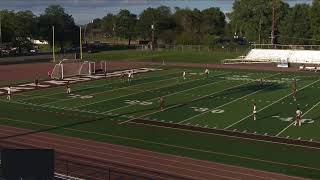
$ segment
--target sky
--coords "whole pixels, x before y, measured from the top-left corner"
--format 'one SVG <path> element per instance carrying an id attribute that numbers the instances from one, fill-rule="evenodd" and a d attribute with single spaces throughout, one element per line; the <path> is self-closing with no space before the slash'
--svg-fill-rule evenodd
<path id="1" fill-rule="evenodd" d="M 66 12 L 74 17 L 76 24 L 85 24 L 89 22 L 95 18 L 100 18 L 104 16 L 108 13 L 117 13 L 121 9 L 129 9 L 133 13 L 138 14 L 142 12 L 144 8 L 151 7 L 157 7 L 161 5 L 172 7 L 170 8 L 179 7 L 183 8 L 187 7 L 191 9 L 196 8 L 201 10 L 205 9 L 209 7 L 219 7 L 222 11 L 227 12 L 232 11 L 233 0 L 0 0 L 0 9 L 6 9 L 18 11 L 25 10 L 29 10 L 33 11 L 37 15 L 42 14 L 47 6 L 52 5 L 60 5 L 65 8 Z M 291 5 L 299 3 L 312 3 L 312 0 L 284 0 Z"/>

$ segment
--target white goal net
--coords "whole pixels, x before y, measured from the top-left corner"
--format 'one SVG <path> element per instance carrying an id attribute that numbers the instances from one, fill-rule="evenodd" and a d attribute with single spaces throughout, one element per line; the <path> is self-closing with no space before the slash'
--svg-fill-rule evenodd
<path id="1" fill-rule="evenodd" d="M 107 65 L 106 61 L 97 62 L 86 61 L 76 60 L 64 59 L 54 66 L 54 67 L 51 74 L 51 78 L 56 79 L 63 79 L 68 77 L 77 76 L 88 76 L 93 75 L 97 73 L 102 73 L 106 72 Z"/>
<path id="2" fill-rule="evenodd" d="M 84 61 L 81 66 L 79 70 L 79 75 L 91 75 L 95 74 L 96 67 L 95 62 L 85 61 Z"/>

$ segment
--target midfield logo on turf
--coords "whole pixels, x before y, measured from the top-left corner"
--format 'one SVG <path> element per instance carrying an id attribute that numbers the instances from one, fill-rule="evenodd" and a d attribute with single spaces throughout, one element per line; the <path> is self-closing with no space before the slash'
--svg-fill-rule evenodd
<path id="1" fill-rule="evenodd" d="M 279 119 L 277 120 L 288 122 L 296 120 L 295 119 L 294 117 L 287 117 L 283 118 L 285 117 L 275 116 L 271 116 L 274 118 Z M 306 119 L 301 119 L 301 123 L 311 124 L 315 122 L 313 119 L 304 118 Z"/>
<path id="2" fill-rule="evenodd" d="M 189 107 L 192 109 L 196 112 L 206 112 L 210 111 L 210 109 L 211 108 L 207 108 L 195 107 Z M 211 111 L 211 113 L 215 113 L 219 114 L 220 113 L 224 113 L 224 110 L 222 109 L 214 109 L 212 110 Z"/>
<path id="3" fill-rule="evenodd" d="M 140 105 L 145 106 L 153 104 L 152 102 L 146 101 L 132 100 L 125 100 L 126 105 L 127 104 L 134 105 Z"/>

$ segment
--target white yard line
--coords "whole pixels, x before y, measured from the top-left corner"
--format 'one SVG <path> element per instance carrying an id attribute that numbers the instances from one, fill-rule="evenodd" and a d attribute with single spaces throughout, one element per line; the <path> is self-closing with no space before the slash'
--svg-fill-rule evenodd
<path id="1" fill-rule="evenodd" d="M 292 93 L 289 93 L 289 94 L 281 98 L 276 101 L 275 101 L 272 103 L 271 103 L 268 105 L 257 111 L 257 113 L 273 105 L 286 98 L 292 95 Z M 253 115 L 251 114 L 249 114 L 249 115 L 234 123 L 224 128 L 225 129 L 227 129 L 234 126 L 235 125 L 243 121 Z M 320 79 L 317 80 L 297 90 L 297 92 L 302 90 L 312 85 L 313 84 L 318 83 L 316 82 L 320 81 Z"/>
<path id="2" fill-rule="evenodd" d="M 307 111 L 300 117 L 303 117 L 307 114 L 317 106 L 320 104 L 320 101 L 318 102 Z M 285 128 L 279 132 L 276 136 L 279 136 L 281 134 L 294 124 L 294 122 L 291 123 Z"/>
<path id="3" fill-rule="evenodd" d="M 211 96 L 218 93 L 234 88 L 240 86 L 250 83 L 252 82 L 247 82 L 249 83 L 245 83 L 238 85 L 234 86 L 224 89 L 221 90 L 204 96 L 202 96 L 198 98 L 193 99 L 189 102 L 197 101 L 195 100 L 201 99 L 205 97 Z M 118 124 L 123 124 L 131 121 L 135 119 L 141 118 L 147 116 L 160 112 L 162 111 L 154 111 L 156 112 L 152 112 L 148 114 L 147 114 L 134 118 L 130 119 L 126 121 L 121 122 Z M 171 106 L 167 108 L 163 109 L 163 111 L 174 108 L 181 105 L 182 104 L 176 104 L 178 105 Z M 220 82 L 227 81 L 227 79 L 226 79 L 222 81 L 218 81 Z M 175 94 L 176 94 L 178 93 L 175 93 L 171 94 L 167 95 L 167 96 Z M 195 87 L 191 89 L 199 88 L 200 87 Z M 251 74 L 253 73 L 248 73 Z M 182 92 L 177 92 L 180 93 Z M 190 88 L 189 90 L 191 90 Z"/>
<path id="4" fill-rule="evenodd" d="M 231 101 L 221 105 L 213 108 L 204 112 L 198 114 L 184 120 L 177 123 L 180 124 L 186 122 L 192 119 L 207 113 L 212 111 L 213 110 L 220 108 L 233 103 L 244 98 L 248 97 L 257 93 L 264 90 L 269 88 L 273 86 L 269 86 L 269 87 L 258 90 L 246 95 L 239 98 L 235 99 Z"/>
<path id="5" fill-rule="evenodd" d="M 98 87 L 109 86 L 115 84 L 121 84 L 121 82 L 114 82 L 112 83 L 108 83 L 100 85 L 85 87 L 86 88 L 75 89 L 75 91 L 86 90 L 86 89 L 90 89 Z M 61 94 L 65 94 L 64 90 L 63 92 L 61 92 L 50 94 L 38 96 L 31 95 L 34 97 L 30 98 L 26 98 L 22 100 L 36 99 L 34 98 L 45 97 L 55 95 Z M 163 75 L 157 76 L 153 76 L 156 77 L 161 77 L 173 74 L 177 74 L 180 72 L 176 72 L 172 73 L 168 73 Z M 146 77 L 144 78 L 138 78 L 135 80 L 147 79 L 151 77 Z M 131 86 L 132 87 L 143 84 L 142 82 L 141 84 L 139 84 Z M 125 86 L 127 87 L 120 87 L 122 88 L 126 88 L 130 86 Z M 87 83 L 91 81 L 86 81 L 86 83 Z M 118 89 L 114 89 L 116 90 L 120 89 L 119 87 Z M 61 87 L 63 86 L 59 86 L 57 87 Z M 42 89 L 40 90 L 44 90 L 46 89 Z M 22 94 L 24 93 L 20 93 L 18 94 Z M 101 80 L 103 79 L 98 79 Z M 157 81 L 152 81 L 155 82 Z"/>
<path id="6" fill-rule="evenodd" d="M 116 91 L 122 89 L 132 88 L 137 86 L 140 85 L 144 85 L 154 83 L 170 80 L 172 80 L 177 79 L 182 77 L 174 77 L 172 78 L 159 80 L 157 81 L 148 82 L 135 85 L 122 87 L 123 88 L 112 89 L 108 89 L 110 90 L 102 91 L 97 93 L 85 94 L 88 95 L 92 95 L 103 94 L 103 93 Z M 61 99 L 57 101 L 45 103 L 43 104 L 52 104 L 60 102 L 68 101 L 73 99 L 75 98 L 70 98 L 66 99 Z M 81 107 L 83 106 L 79 106 L 77 107 Z M 102 102 L 105 100 L 100 101 Z M 82 105 L 85 106 L 87 105 Z M 77 108 L 76 106 L 75 108 Z"/>
<path id="7" fill-rule="evenodd" d="M 36 104 L 24 102 L 16 101 L 10 101 L 0 100 L 2 102 L 8 103 L 19 104 L 31 106 L 37 107 L 50 108 L 67 111 L 78 112 L 93 114 L 100 115 L 104 115 L 109 112 L 110 111 L 105 112 L 99 112 L 88 110 L 79 110 L 72 108 L 65 108 L 53 106 L 40 104 Z M 173 95 L 176 94 L 187 91 L 204 86 L 206 86 L 214 84 L 225 81 L 227 80 L 222 80 L 220 81 L 215 82 L 208 84 L 203 85 L 201 86 L 197 86 L 193 88 L 188 89 L 181 91 L 180 91 L 166 95 L 167 96 Z M 115 109 L 113 109 L 109 111 L 117 110 Z M 224 74 L 228 74 L 229 72 L 228 73 L 224 73 Z M 123 107 L 121 107 L 119 108 L 125 108 Z M 221 74 L 220 74 L 218 75 L 223 75 Z M 152 99 L 157 99 L 155 98 L 154 98 Z M 127 107 L 129 106 L 124 106 Z M 189 80 L 188 82 L 190 82 Z M 132 105 L 128 105 L 130 106 Z"/>
<path id="8" fill-rule="evenodd" d="M 134 93 L 128 94 L 121 96 L 109 99 L 105 99 L 100 101 L 95 101 L 95 102 L 82 105 L 71 108 L 71 109 L 75 109 L 81 107 L 83 107 L 99 103 L 109 101 L 115 99 L 124 97 L 132 95 L 137 94 L 144 92 L 152 91 L 163 88 L 177 85 L 182 84 L 184 84 L 195 81 L 203 80 L 205 78 L 201 78 L 197 79 L 188 81 L 183 81 L 183 83 L 174 84 L 172 85 L 162 86 L 157 88 L 146 90 L 139 91 Z M 180 78 L 182 77 L 177 77 Z M 176 79 L 178 78 L 173 78 Z M 220 75 L 222 75 L 221 73 Z M 159 80 L 158 82 L 160 82 Z"/>
<path id="9" fill-rule="evenodd" d="M 202 87 L 207 86 L 218 83 L 225 81 L 227 80 L 222 80 L 220 81 L 219 81 L 203 85 L 194 87 L 192 88 L 187 89 L 180 91 L 179 91 L 165 95 L 166 96 L 162 96 L 162 97 L 166 97 L 182 93 L 188 91 Z M 128 107 L 133 106 L 135 105 L 126 105 L 128 106 L 124 106 L 114 109 L 112 109 L 108 111 L 102 112 L 105 113 L 111 112 L 113 111 Z M 151 101 L 156 99 L 160 97 L 155 97 L 155 98 L 144 100 L 147 101 Z M 224 73 L 227 74 L 229 73 Z"/>

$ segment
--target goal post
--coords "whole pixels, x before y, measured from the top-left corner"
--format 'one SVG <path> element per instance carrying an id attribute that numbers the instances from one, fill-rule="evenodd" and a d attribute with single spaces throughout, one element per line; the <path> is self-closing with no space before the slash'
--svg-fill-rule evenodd
<path id="1" fill-rule="evenodd" d="M 54 66 L 53 71 L 52 69 L 51 77 L 54 79 L 61 79 L 61 80 L 67 77 L 78 76 L 90 76 L 92 75 L 106 72 L 107 68 L 107 64 L 106 61 L 95 62 L 91 61 L 86 61 L 74 60 L 64 59 Z"/>
<path id="2" fill-rule="evenodd" d="M 54 79 L 63 79 L 67 77 L 78 76 L 79 74 L 79 69 L 81 65 L 82 62 L 79 60 L 73 60 L 65 59 L 59 62 L 59 63 L 55 65 L 52 71 L 51 76 Z"/>

